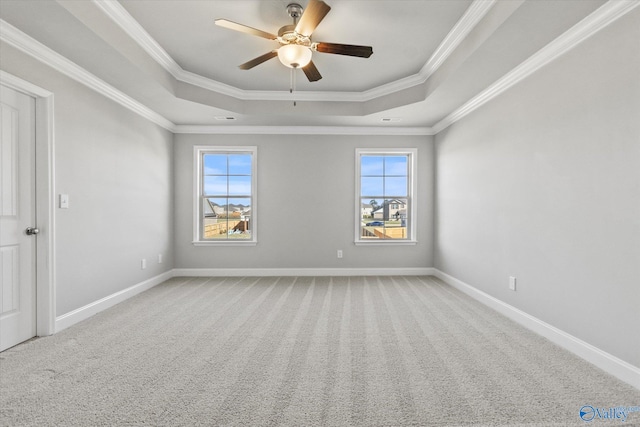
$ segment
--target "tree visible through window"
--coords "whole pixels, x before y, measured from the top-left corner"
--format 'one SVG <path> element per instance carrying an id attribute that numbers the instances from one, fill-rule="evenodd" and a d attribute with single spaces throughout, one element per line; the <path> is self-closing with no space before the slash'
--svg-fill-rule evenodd
<path id="1" fill-rule="evenodd" d="M 357 233 L 356 242 L 415 240 L 412 224 L 413 218 L 413 186 L 412 177 L 414 150 L 389 151 L 379 152 L 367 150 L 357 150 L 357 156 L 358 182 L 357 182 L 359 205 L 357 224 Z"/>
<path id="2" fill-rule="evenodd" d="M 222 148 L 216 149 L 208 147 L 198 149 L 199 183 L 199 223 L 196 240 L 202 242 L 255 241 L 254 225 L 255 217 L 254 205 L 255 181 L 255 149 Z"/>

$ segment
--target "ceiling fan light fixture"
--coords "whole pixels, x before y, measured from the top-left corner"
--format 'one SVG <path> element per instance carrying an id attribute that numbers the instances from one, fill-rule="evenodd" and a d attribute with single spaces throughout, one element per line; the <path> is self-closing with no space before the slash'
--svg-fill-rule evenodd
<path id="1" fill-rule="evenodd" d="M 239 66 L 243 70 L 249 70 L 277 56 L 282 64 L 293 70 L 301 68 L 309 82 L 319 81 L 322 77 L 312 60 L 312 51 L 324 53 L 335 54 L 355 57 L 368 58 L 374 53 L 371 46 L 350 45 L 337 43 L 311 42 L 312 33 L 332 8 L 322 0 L 308 0 L 305 10 L 299 3 L 288 3 L 287 12 L 293 20 L 293 24 L 284 26 L 280 28 L 277 35 L 224 19 L 216 19 L 215 24 L 228 29 L 278 42 L 281 46 L 277 49 L 272 50 Z M 293 90 L 293 81 L 295 73 L 292 72 L 292 80 L 291 93 Z"/>
<path id="2" fill-rule="evenodd" d="M 278 57 L 282 64 L 290 68 L 302 68 L 308 65 L 311 60 L 312 52 L 308 47 L 296 44 L 288 44 L 280 47 L 277 52 Z"/>

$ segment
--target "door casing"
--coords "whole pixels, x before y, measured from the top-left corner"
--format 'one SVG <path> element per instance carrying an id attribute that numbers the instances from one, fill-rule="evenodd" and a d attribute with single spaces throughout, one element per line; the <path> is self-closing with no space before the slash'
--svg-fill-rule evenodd
<path id="1" fill-rule="evenodd" d="M 36 336 L 42 336 L 50 335 L 56 332 L 55 323 L 56 314 L 55 289 L 55 201 L 54 166 L 54 93 L 0 69 L 0 84 L 35 98 L 35 156 L 36 174 L 35 179 L 36 193 L 35 197 L 36 223 L 40 231 L 36 253 Z"/>

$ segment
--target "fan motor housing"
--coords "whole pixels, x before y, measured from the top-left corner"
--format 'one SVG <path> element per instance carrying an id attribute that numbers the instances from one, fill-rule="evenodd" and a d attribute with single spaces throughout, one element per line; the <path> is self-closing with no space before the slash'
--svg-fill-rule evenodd
<path id="1" fill-rule="evenodd" d="M 281 44 L 295 44 L 302 45 L 307 47 L 311 45 L 311 41 L 310 37 L 299 34 L 295 32 L 295 25 L 287 25 L 280 28 L 278 32 L 278 39 Z"/>

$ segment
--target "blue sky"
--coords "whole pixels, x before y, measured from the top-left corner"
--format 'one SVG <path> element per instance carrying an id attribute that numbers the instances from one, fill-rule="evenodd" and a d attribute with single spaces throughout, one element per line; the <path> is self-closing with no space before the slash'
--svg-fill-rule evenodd
<path id="1" fill-rule="evenodd" d="M 204 157 L 204 188 L 205 194 L 215 195 L 251 196 L 251 175 L 252 169 L 251 162 L 253 157 L 249 154 L 206 154 Z"/>
<path id="2" fill-rule="evenodd" d="M 204 169 L 205 175 L 251 175 L 252 168 L 251 167 L 251 154 L 206 154 L 204 157 Z"/>
<path id="3" fill-rule="evenodd" d="M 251 188 L 252 156 L 248 154 L 224 154 L 205 154 L 204 159 L 204 186 L 205 194 L 216 195 L 251 196 Z M 407 197 L 407 163 L 408 159 L 406 155 L 390 156 L 361 156 L 361 196 L 366 198 L 381 197 L 387 198 L 396 197 Z"/>
<path id="4" fill-rule="evenodd" d="M 361 156 L 361 196 L 366 197 L 381 196 L 388 197 L 407 197 L 407 155 L 400 156 Z"/>

